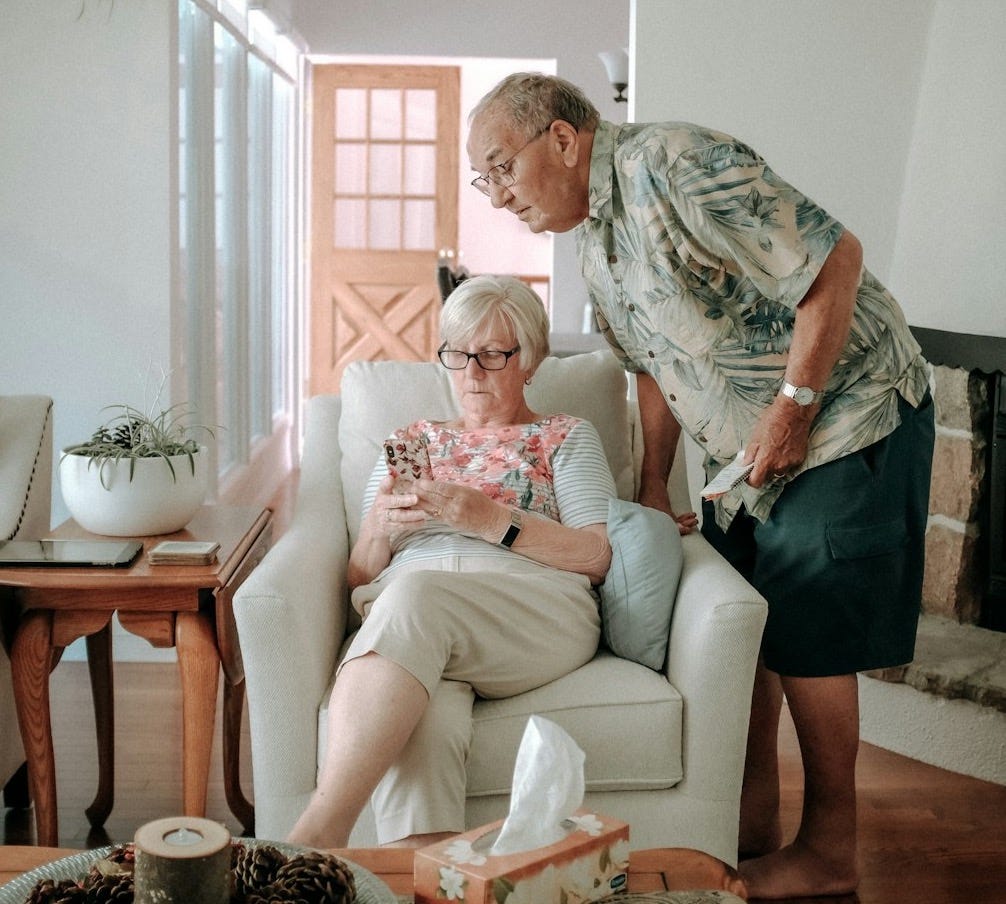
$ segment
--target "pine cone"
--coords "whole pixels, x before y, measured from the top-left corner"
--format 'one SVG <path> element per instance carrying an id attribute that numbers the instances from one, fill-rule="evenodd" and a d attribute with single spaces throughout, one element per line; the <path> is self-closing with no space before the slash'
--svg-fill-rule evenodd
<path id="1" fill-rule="evenodd" d="M 105 856 L 93 862 L 83 883 L 86 889 L 106 877 L 133 876 L 135 866 L 135 847 L 133 842 L 116 847 Z"/>
<path id="2" fill-rule="evenodd" d="M 27 899 L 25 904 L 86 904 L 87 898 L 87 893 L 83 886 L 71 879 L 66 879 L 57 881 L 50 879 L 43 879 L 34 886 Z"/>
<path id="3" fill-rule="evenodd" d="M 290 904 L 350 904 L 356 900 L 355 882 L 350 867 L 335 856 L 318 852 L 309 852 L 291 857 L 280 868 L 273 883 L 247 899 L 247 904 L 269 904 L 280 901 Z"/>
<path id="4" fill-rule="evenodd" d="M 131 873 L 124 873 L 119 875 L 101 877 L 88 887 L 86 897 L 86 904 L 134 904 L 134 881 Z"/>
<path id="5" fill-rule="evenodd" d="M 287 857 L 275 847 L 264 845 L 250 848 L 237 842 L 232 848 L 231 867 L 233 875 L 232 900 L 242 902 L 249 893 L 259 892 L 274 881 L 278 870 L 287 861 Z"/>

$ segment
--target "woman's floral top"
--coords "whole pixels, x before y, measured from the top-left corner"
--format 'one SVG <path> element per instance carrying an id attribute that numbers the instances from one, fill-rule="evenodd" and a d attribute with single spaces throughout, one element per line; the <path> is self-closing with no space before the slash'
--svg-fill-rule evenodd
<path id="1" fill-rule="evenodd" d="M 422 420 L 396 432 L 395 436 L 413 439 L 423 436 L 427 442 L 434 479 L 468 486 L 479 490 L 497 502 L 541 514 L 556 521 L 560 520 L 553 484 L 552 456 L 579 420 L 568 415 L 558 414 L 533 423 L 497 428 L 468 430 Z"/>
<path id="2" fill-rule="evenodd" d="M 434 479 L 478 489 L 496 502 L 576 528 L 607 521 L 609 501 L 617 492 L 598 432 L 589 422 L 564 414 L 554 414 L 528 424 L 471 430 L 420 420 L 393 433 L 395 439 L 426 439 Z M 471 555 L 504 559 L 523 558 L 519 553 L 477 537 L 467 535 L 434 520 L 417 529 L 401 534 L 392 540 L 393 558 L 385 573 L 401 566 L 452 556 L 459 560 Z M 364 495 L 362 509 L 365 514 L 374 502 L 381 479 L 388 473 L 383 454 L 373 470 Z"/>

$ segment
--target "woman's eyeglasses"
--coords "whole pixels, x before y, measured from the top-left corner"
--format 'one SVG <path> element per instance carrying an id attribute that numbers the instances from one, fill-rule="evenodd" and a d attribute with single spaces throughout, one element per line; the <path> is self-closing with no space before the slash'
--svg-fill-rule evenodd
<path id="1" fill-rule="evenodd" d="M 470 360 L 474 359 L 483 370 L 490 371 L 501 370 L 505 368 L 510 357 L 520 350 L 519 344 L 509 351 L 487 350 L 476 353 L 470 353 L 460 350 L 448 349 L 444 343 L 437 352 L 439 360 L 444 367 L 451 370 L 462 370 L 466 368 Z"/>

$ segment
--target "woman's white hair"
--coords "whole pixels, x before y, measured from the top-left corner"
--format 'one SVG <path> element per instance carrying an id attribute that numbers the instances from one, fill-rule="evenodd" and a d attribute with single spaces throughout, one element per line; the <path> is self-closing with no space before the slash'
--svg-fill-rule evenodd
<path id="1" fill-rule="evenodd" d="M 526 284 L 515 277 L 507 275 L 479 275 L 464 280 L 448 297 L 441 312 L 440 327 L 441 337 L 450 348 L 461 349 L 477 335 L 498 322 L 512 333 L 515 344 L 520 346 L 519 362 L 523 370 L 534 370 L 549 353 L 549 322 L 542 299 Z"/>

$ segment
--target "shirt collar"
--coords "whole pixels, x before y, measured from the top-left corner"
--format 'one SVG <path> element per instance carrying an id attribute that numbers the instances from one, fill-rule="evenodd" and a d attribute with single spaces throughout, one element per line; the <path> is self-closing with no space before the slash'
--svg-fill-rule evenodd
<path id="1" fill-rule="evenodd" d="M 594 133 L 591 156 L 588 192 L 589 208 L 588 217 L 609 221 L 613 219 L 612 203 L 614 168 L 614 141 L 616 126 L 608 121 L 600 121 Z"/>

